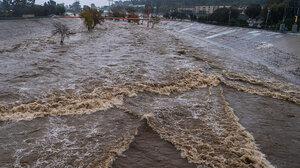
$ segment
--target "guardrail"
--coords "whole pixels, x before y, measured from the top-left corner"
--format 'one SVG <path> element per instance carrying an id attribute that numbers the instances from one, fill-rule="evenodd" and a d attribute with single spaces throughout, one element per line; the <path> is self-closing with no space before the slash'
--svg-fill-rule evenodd
<path id="1" fill-rule="evenodd" d="M 153 20 L 153 18 L 128 18 L 114 17 L 105 17 L 102 19 L 111 20 Z M 64 16 L 61 18 L 82 18 L 79 16 Z M 160 21 L 176 21 L 176 19 L 160 19 Z"/>
<path id="2" fill-rule="evenodd" d="M 24 20 L 33 19 L 48 18 L 52 18 L 48 16 L 37 16 L 35 17 L 0 17 L 0 20 Z"/>
<path id="3" fill-rule="evenodd" d="M 31 18 L 23 17 L 0 17 L 0 20 L 21 20 L 32 19 L 49 18 L 82 18 L 79 16 L 58 16 L 54 17 L 44 16 L 40 16 L 36 17 L 29 17 Z M 153 18 L 129 18 L 113 17 L 104 17 L 104 19 L 109 20 L 153 20 Z M 160 19 L 160 21 L 178 21 L 175 19 Z"/>

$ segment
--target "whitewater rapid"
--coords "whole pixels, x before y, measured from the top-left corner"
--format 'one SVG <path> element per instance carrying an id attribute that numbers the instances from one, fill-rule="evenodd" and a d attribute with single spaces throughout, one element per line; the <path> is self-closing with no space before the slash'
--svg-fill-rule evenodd
<path id="1" fill-rule="evenodd" d="M 2 40 L 0 50 L 0 85 L 0 119 L 1 151 L 0 167 L 110 167 L 129 167 L 137 161 L 142 160 L 138 165 L 150 166 L 158 156 L 165 159 L 160 160 L 165 167 L 180 167 L 188 165 L 194 167 L 273 167 L 273 158 L 283 156 L 269 151 L 271 162 L 267 160 L 264 154 L 256 143 L 256 133 L 260 128 L 254 129 L 254 137 L 242 124 L 252 123 L 251 118 L 240 123 L 236 113 L 242 116 L 250 113 L 254 116 L 265 111 L 273 111 L 274 119 L 279 116 L 275 105 L 279 102 L 287 108 L 281 112 L 291 117 L 284 119 L 292 125 L 299 122 L 300 89 L 299 85 L 299 56 L 291 50 L 282 50 L 270 41 L 281 38 L 292 38 L 279 34 L 269 35 L 269 31 L 255 32 L 247 29 L 220 27 L 195 23 L 173 22 L 165 22 L 154 29 L 147 28 L 146 25 L 136 25 L 123 22 L 108 21 L 90 33 L 83 27 L 80 19 L 43 19 L 31 21 L 29 28 L 17 27 L 22 21 L 8 21 L 0 23 L 5 27 L 10 25 L 16 29 L 1 31 Z M 55 21 L 62 21 L 69 24 L 75 34 L 65 41 L 65 45 L 60 47 L 58 37 L 51 36 L 51 23 Z M 240 102 L 254 96 L 249 103 L 260 108 L 243 108 L 244 105 L 238 104 L 235 95 L 247 94 Z M 283 168 L 287 161 L 291 159 L 290 165 L 298 165 L 295 154 L 276 164 Z M 285 134 L 293 139 L 299 135 L 297 127 Z M 151 145 L 161 144 L 161 153 L 158 148 L 152 152 Z M 182 159 L 178 165 L 173 163 L 172 157 Z M 134 145 L 151 151 L 136 150 Z M 267 138 L 262 140 L 262 147 L 269 140 Z M 265 97 L 270 98 L 264 100 L 266 106 L 259 101 Z M 275 120 L 266 125 L 267 131 Z M 18 29 L 25 29 L 23 34 L 19 34 Z M 286 153 L 294 153 L 290 148 Z M 287 148 L 293 143 L 287 143 Z M 236 108 L 231 107 L 232 103 Z"/>

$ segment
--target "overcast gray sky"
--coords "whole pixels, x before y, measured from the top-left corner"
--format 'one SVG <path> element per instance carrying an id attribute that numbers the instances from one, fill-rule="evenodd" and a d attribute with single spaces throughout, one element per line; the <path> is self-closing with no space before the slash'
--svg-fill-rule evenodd
<path id="1" fill-rule="evenodd" d="M 106 5 L 108 5 L 108 0 L 80 0 L 80 4 L 83 6 L 84 5 L 88 5 L 89 7 L 91 3 L 93 3 L 98 7 Z M 53 0 L 56 1 L 58 3 L 64 3 L 66 5 L 73 4 L 71 3 L 75 2 L 75 0 Z M 47 1 L 49 0 L 36 0 L 36 4 L 42 4 Z"/>

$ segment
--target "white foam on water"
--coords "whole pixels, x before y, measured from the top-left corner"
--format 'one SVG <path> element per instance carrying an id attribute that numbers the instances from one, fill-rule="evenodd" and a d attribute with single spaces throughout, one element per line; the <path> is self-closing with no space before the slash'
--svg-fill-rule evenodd
<path id="1" fill-rule="evenodd" d="M 235 30 L 231 30 L 223 32 L 217 34 L 206 37 L 206 39 L 210 39 L 213 38 L 224 35 L 229 34 L 237 31 Z"/>

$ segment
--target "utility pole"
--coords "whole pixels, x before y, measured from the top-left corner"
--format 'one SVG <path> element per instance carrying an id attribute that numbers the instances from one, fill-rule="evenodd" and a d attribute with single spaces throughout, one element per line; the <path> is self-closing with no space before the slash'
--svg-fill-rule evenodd
<path id="1" fill-rule="evenodd" d="M 282 22 L 284 23 L 286 18 L 286 12 L 288 5 L 289 7 L 288 1 L 286 1 L 284 9 L 284 13 Z"/>
<path id="2" fill-rule="evenodd" d="M 149 27 L 150 23 L 150 6 L 151 8 L 150 2 L 145 5 L 145 10 L 147 10 L 147 14 L 148 18 L 147 27 Z"/>
<path id="3" fill-rule="evenodd" d="M 297 24 L 298 20 L 299 12 L 299 8 L 298 8 L 296 17 L 295 18 L 295 24 Z"/>
<path id="4" fill-rule="evenodd" d="M 271 11 L 271 10 L 268 6 L 267 20 L 266 18 L 265 30 L 267 28 L 268 18 L 269 20 L 269 15 Z"/>
<path id="5" fill-rule="evenodd" d="M 113 0 L 108 0 L 109 4 L 109 8 L 108 13 L 110 17 L 111 14 L 111 8 L 113 4 Z"/>
<path id="6" fill-rule="evenodd" d="M 297 24 L 298 20 L 300 10 L 299 12 L 300 2 L 300 0 L 298 2 L 297 14 L 295 20 L 295 24 Z"/>
<path id="7" fill-rule="evenodd" d="M 298 2 L 297 13 L 295 17 L 295 22 L 293 26 L 292 27 L 292 31 L 293 33 L 297 33 L 298 31 L 298 25 L 297 24 L 300 10 L 299 12 L 300 2 L 299 0 Z"/>
<path id="8" fill-rule="evenodd" d="M 110 2 L 112 1 L 108 0 L 109 3 L 108 16 L 111 17 L 110 14 L 111 6 Z"/>
<path id="9" fill-rule="evenodd" d="M 228 23 L 230 26 L 231 15 L 231 11 L 232 13 L 231 8 L 229 8 L 229 18 Z"/>
<path id="10" fill-rule="evenodd" d="M 288 1 L 286 1 L 284 9 L 284 13 L 282 23 L 280 26 L 280 32 L 284 33 L 285 29 L 285 26 L 286 12 L 288 4 Z"/>

